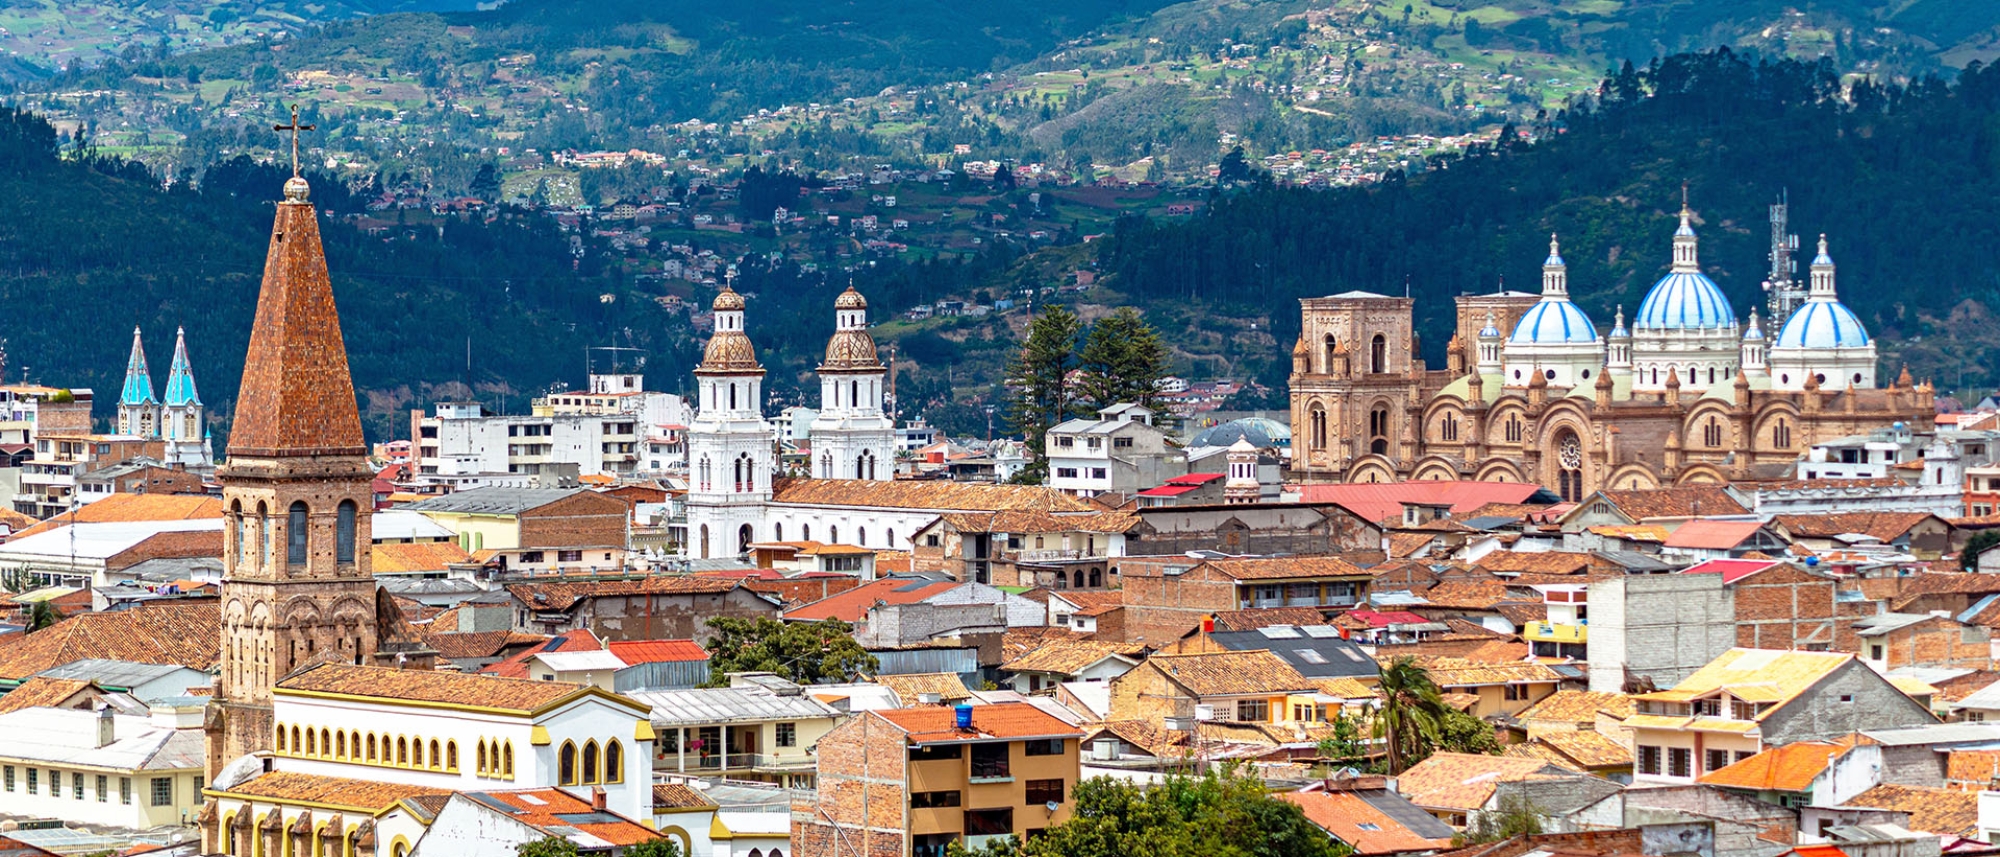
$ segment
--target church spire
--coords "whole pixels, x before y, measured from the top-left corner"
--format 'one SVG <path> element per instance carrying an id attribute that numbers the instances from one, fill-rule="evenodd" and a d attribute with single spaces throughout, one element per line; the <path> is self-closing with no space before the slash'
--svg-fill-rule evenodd
<path id="1" fill-rule="evenodd" d="M 1679 215 L 1679 225 L 1673 237 L 1673 252 L 1672 271 L 1679 273 L 1691 273 L 1699 271 L 1697 248 L 1697 237 L 1692 227 L 1692 213 L 1688 203 L 1687 187 L 1684 182 L 1682 189 L 1682 204 Z"/>
<path id="2" fill-rule="evenodd" d="M 165 391 L 165 404 L 170 407 L 183 407 L 201 404 L 192 373 L 191 365 L 186 349 L 184 328 L 177 329 L 175 349 L 170 370 L 170 375 Z"/>
<path id="3" fill-rule="evenodd" d="M 1837 297 L 1835 289 L 1835 266 L 1828 251 L 1827 237 L 1823 233 L 1819 236 L 1817 254 L 1811 264 L 1809 271 L 1810 283 L 1809 298 L 1818 298 L 1833 299 Z"/>
<path id="4" fill-rule="evenodd" d="M 143 348 L 141 330 L 135 325 L 128 364 L 120 399 L 120 404 L 126 406 L 140 406 L 157 404 L 147 362 Z"/>
<path id="5" fill-rule="evenodd" d="M 1566 272 L 1566 265 L 1560 254 L 1556 233 L 1551 233 L 1549 254 L 1543 266 L 1543 296 L 1548 297 L 1567 296 Z"/>
<path id="6" fill-rule="evenodd" d="M 366 453 L 355 395 L 317 223 L 306 180 L 295 176 L 284 183 L 284 202 L 278 203 L 229 444 L 230 456 L 261 457 L 360 454 Z"/>

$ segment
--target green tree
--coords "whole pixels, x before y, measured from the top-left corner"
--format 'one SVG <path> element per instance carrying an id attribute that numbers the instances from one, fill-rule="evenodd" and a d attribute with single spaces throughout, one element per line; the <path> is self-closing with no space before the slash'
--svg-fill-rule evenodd
<path id="1" fill-rule="evenodd" d="M 1077 783 L 1071 817 L 1025 843 L 1010 839 L 979 850 L 950 852 L 978 857 L 1133 857 L 1339 857 L 1351 853 L 1308 820 L 1298 806 L 1269 796 L 1262 782 L 1245 768 L 1222 766 L 1202 776 L 1174 775 L 1150 788 L 1102 776 Z"/>
<path id="2" fill-rule="evenodd" d="M 1987 550 L 2000 544 L 2000 529 L 1988 529 L 1975 532 L 1968 540 L 1960 553 L 1960 562 L 1963 570 L 1970 572 L 1977 571 L 1979 556 Z"/>
<path id="3" fill-rule="evenodd" d="M 729 672 L 767 671 L 801 684 L 851 679 L 879 668 L 879 662 L 852 638 L 852 625 L 836 620 L 802 623 L 786 623 L 766 618 L 714 617 L 706 623 L 719 633 L 708 647 L 711 653 L 711 687 L 727 686 Z"/>
<path id="4" fill-rule="evenodd" d="M 1438 740 L 1447 707 L 1442 703 L 1440 690 L 1425 670 L 1406 655 L 1380 667 L 1378 687 L 1384 698 L 1375 720 L 1375 732 L 1386 740 L 1387 762 L 1390 773 L 1397 775 L 1429 754 Z"/>
<path id="5" fill-rule="evenodd" d="M 498 171 L 492 163 L 481 164 L 469 186 L 469 194 L 489 202 L 497 202 L 500 198 L 502 185 Z"/>
<path id="6" fill-rule="evenodd" d="M 52 603 L 46 600 L 38 600 L 29 605 L 25 612 L 24 621 L 24 633 L 32 633 L 52 626 L 61 621 L 61 616 Z"/>
<path id="7" fill-rule="evenodd" d="M 1045 433 L 1052 426 L 1078 414 L 1078 397 L 1070 378 L 1071 371 L 1079 367 L 1077 344 L 1083 327 L 1078 316 L 1060 304 L 1048 305 L 1031 323 L 1028 336 L 1010 371 L 1008 382 L 1016 393 L 1007 415 L 1015 429 L 1023 433 L 1034 460 L 1024 472 L 1023 481 L 1038 483 L 1046 476 Z"/>
<path id="8" fill-rule="evenodd" d="M 1251 180 L 1253 174 L 1243 147 L 1238 144 L 1219 163 L 1218 182 L 1224 185 L 1234 182 Z"/>
<path id="9" fill-rule="evenodd" d="M 1503 750 L 1491 724 L 1457 709 L 1445 707 L 1439 720 L 1435 749 L 1448 752 L 1476 754 L 1498 754 Z"/>
<path id="10" fill-rule="evenodd" d="M 623 850 L 624 857 L 687 857 L 680 847 L 677 841 L 663 836 L 656 839 L 646 840 L 628 847 Z"/>
<path id="11" fill-rule="evenodd" d="M 1516 793 L 1511 792 L 1501 795 L 1496 811 L 1476 813 L 1464 836 L 1467 842 L 1476 843 L 1496 842 L 1517 836 L 1543 833 L 1545 815 L 1528 799 Z"/>
<path id="12" fill-rule="evenodd" d="M 1150 407 L 1157 394 L 1158 381 L 1167 373 L 1168 350 L 1157 334 L 1133 308 L 1125 307 L 1100 320 L 1091 329 L 1080 354 L 1081 395 L 1094 409 L 1133 401 Z"/>
<path id="13" fill-rule="evenodd" d="M 579 850 L 576 844 L 567 839 L 555 837 L 546 838 L 522 843 L 516 847 L 517 857 L 578 857 Z"/>
<path id="14" fill-rule="evenodd" d="M 1371 765 L 1366 739 L 1368 725 L 1361 717 L 1349 715 L 1343 712 L 1336 715 L 1332 723 L 1334 734 L 1318 743 L 1317 748 L 1321 759 L 1333 768 L 1345 768 L 1350 767 L 1365 770 Z"/>

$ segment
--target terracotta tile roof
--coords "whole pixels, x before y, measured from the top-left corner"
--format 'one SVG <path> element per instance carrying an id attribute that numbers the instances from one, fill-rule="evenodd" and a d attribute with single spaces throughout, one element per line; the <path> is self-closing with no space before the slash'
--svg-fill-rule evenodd
<path id="1" fill-rule="evenodd" d="M 1087 667 L 1113 656 L 1121 657 L 1133 663 L 1137 663 L 1136 651 L 1143 648 L 1091 640 L 1053 640 L 1001 665 L 1000 669 L 1011 672 L 1040 672 L 1066 676 L 1073 675 Z"/>
<path id="2" fill-rule="evenodd" d="M 1885 542 L 1891 542 L 1905 535 L 1913 527 L 1934 516 L 1924 512 L 1854 512 L 1806 515 L 1776 515 L 1772 522 L 1796 538 L 1827 538 L 1850 533 L 1858 533 L 1873 536 Z"/>
<path id="3" fill-rule="evenodd" d="M 1125 600 L 1123 590 L 1106 590 L 1102 591 L 1084 590 L 1061 590 L 1050 593 L 1079 608 L 1078 612 L 1084 615 L 1098 615 L 1111 609 L 1124 606 Z"/>
<path id="4" fill-rule="evenodd" d="M 1050 512 L 1100 512 L 1103 508 L 1081 498 L 1043 487 L 1000 484 L 983 484 L 934 481 L 895 481 L 891 482 L 823 479 L 782 479 L 775 481 L 773 502 L 818 507 L 841 506 L 967 512 L 1027 511 Z"/>
<path id="5" fill-rule="evenodd" d="M 1538 552 L 1495 551 L 1476 562 L 1476 568 L 1495 574 L 1517 574 L 1528 573 L 1558 575 L 1572 575 L 1586 573 L 1594 562 L 1590 554 L 1554 551 Z"/>
<path id="6" fill-rule="evenodd" d="M 2000 574 L 1928 571 L 1902 580 L 1902 585 L 1895 600 L 1891 602 L 1891 610 L 1898 613 L 1925 595 L 1950 594 L 1981 595 L 2000 593 Z"/>
<path id="7" fill-rule="evenodd" d="M 1287 557 L 1224 559 L 1208 560 L 1204 564 L 1226 576 L 1238 580 L 1259 580 L 1334 577 L 1371 577 L 1368 571 L 1344 559 L 1331 556 Z"/>
<path id="8" fill-rule="evenodd" d="M 1426 838 L 1412 831 L 1393 817 L 1375 807 L 1355 793 L 1342 791 L 1282 792 L 1276 798 L 1299 806 L 1308 819 L 1364 857 L 1395 853 L 1440 850 L 1450 848 L 1451 838 Z"/>
<path id="9" fill-rule="evenodd" d="M 20 532 L 40 523 L 36 518 L 10 509 L 0 509 L 0 526 L 4 526 L 11 532 Z"/>
<path id="10" fill-rule="evenodd" d="M 1445 608 L 1466 609 L 1491 609 L 1509 597 L 1505 585 L 1497 581 L 1487 582 L 1472 582 L 1444 581 L 1420 594 L 1430 606 Z"/>
<path id="11" fill-rule="evenodd" d="M 962 585 L 960 581 L 904 578 L 882 578 L 864 585 L 788 611 L 783 616 L 788 621 L 809 621 L 836 619 L 850 623 L 859 622 L 876 603 L 898 605 L 918 603 Z"/>
<path id="12" fill-rule="evenodd" d="M 531 712 L 584 689 L 583 685 L 565 682 L 537 681 L 438 671 L 423 671 L 323 663 L 278 682 L 277 693 L 342 694 L 389 701 L 475 705 L 518 712 Z"/>
<path id="13" fill-rule="evenodd" d="M 961 532 L 1027 534 L 1072 533 L 1098 533 L 1121 534 L 1130 532 L 1141 520 L 1136 513 L 1124 511 L 1105 511 L 1076 514 L 1055 514 L 1040 510 L 1007 510 L 991 512 L 951 512 L 939 516 L 943 521 Z"/>
<path id="14" fill-rule="evenodd" d="M 1065 639 L 1077 639 L 1084 636 L 1071 629 L 1052 626 L 1024 626 L 1009 628 L 1003 633 L 1001 651 L 1002 662 L 1012 660 L 1050 640 Z"/>
<path id="15" fill-rule="evenodd" d="M 1382 696 L 1370 685 L 1352 677 L 1315 679 L 1320 692 L 1345 699 L 1361 699 L 1378 698 Z"/>
<path id="16" fill-rule="evenodd" d="M 1398 791 L 1411 802 L 1420 806 L 1463 812 L 1480 808 L 1492 797 L 1498 783 L 1569 773 L 1543 759 L 1454 753 L 1436 753 L 1403 772 L 1398 779 Z"/>
<path id="17" fill-rule="evenodd" d="M 1517 715 L 1518 719 L 1575 723 L 1594 723 L 1600 713 L 1622 720 L 1636 713 L 1636 701 L 1626 694 L 1564 689 L 1550 695 Z"/>
<path id="18" fill-rule="evenodd" d="M 1682 702 L 1702 697 L 1723 689 L 1740 698 L 1752 701 L 1778 703 L 1757 716 L 1759 720 L 1775 711 L 1839 668 L 1856 659 L 1852 653 L 1767 650 L 1732 648 L 1668 690 L 1638 695 L 1634 698 Z"/>
<path id="19" fill-rule="evenodd" d="M 1011 702 L 971 706 L 972 727 L 969 731 L 955 728 L 955 708 L 945 706 L 933 706 L 875 711 L 869 712 L 905 732 L 912 744 L 972 740 L 987 738 L 1015 739 L 1041 737 L 1081 737 L 1081 732 L 1029 703 Z"/>
<path id="20" fill-rule="evenodd" d="M 11 642 L 0 646 L 0 678 L 24 678 L 73 661 L 92 658 L 124 660 L 152 664 L 177 664 L 205 671 L 216 670 L 220 659 L 221 626 L 219 605 L 215 599 L 155 602 L 127 610 L 79 614 L 33 634 L 18 636 Z"/>
<path id="21" fill-rule="evenodd" d="M 505 588 L 521 603 L 535 610 L 565 611 L 584 598 L 674 594 L 709 594 L 727 592 L 742 584 L 739 580 L 679 575 L 656 575 L 630 580 L 511 583 Z"/>
<path id="22" fill-rule="evenodd" d="M 405 573 L 446 570 L 449 564 L 462 564 L 471 562 L 471 556 L 453 541 L 424 543 L 384 544 L 373 545 L 371 550 L 372 568 L 375 573 Z"/>
<path id="23" fill-rule="evenodd" d="M 227 794 L 267 799 L 271 801 L 312 803 L 335 806 L 371 814 L 382 811 L 405 799 L 423 796 L 448 796 L 452 792 L 447 789 L 379 781 L 354 779 L 278 770 L 262 773 L 251 779 L 221 791 Z"/>
<path id="24" fill-rule="evenodd" d="M 113 494 L 13 533 L 9 538 L 18 538 L 58 529 L 71 523 L 105 523 L 206 519 L 222 518 L 223 504 L 219 498 L 191 495 L 121 493 Z"/>
<path id="25" fill-rule="evenodd" d="M 942 702 L 949 703 L 970 698 L 971 693 L 958 675 L 950 673 L 925 673 L 875 676 L 875 683 L 892 690 L 904 706 L 916 706 L 921 704 L 921 694 L 938 693 Z"/>
<path id="26" fill-rule="evenodd" d="M 642 842 L 661 838 L 661 834 L 632 819 L 610 812 L 593 810 L 589 801 L 555 788 L 544 788 L 515 791 L 466 791 L 465 798 L 490 809 L 497 803 L 509 808 L 508 819 L 537 829 L 550 836 L 567 839 L 576 831 L 617 847 L 629 846 Z"/>
<path id="27" fill-rule="evenodd" d="M 1419 532 L 1399 532 L 1389 534 L 1389 557 L 1401 559 L 1413 556 L 1420 550 L 1431 544 L 1436 537 L 1432 534 Z"/>
<path id="28" fill-rule="evenodd" d="M 1978 831 L 1978 792 L 1900 785 L 1880 784 L 1847 801 L 1845 806 L 1876 808 L 1907 812 L 1910 817 L 1908 828 L 1916 831 L 1950 836 L 1975 837 Z"/>
<path id="29" fill-rule="evenodd" d="M 7 713 L 33 707 L 59 707 L 92 686 L 91 681 L 80 679 L 65 679 L 37 676 L 28 679 L 0 698 L 0 714 Z"/>
<path id="30" fill-rule="evenodd" d="M 716 808 L 717 804 L 709 799 L 698 790 L 681 783 L 669 783 L 652 785 L 653 805 L 656 811 L 667 808 L 682 809 Z"/>
<path id="31" fill-rule="evenodd" d="M 1566 504 L 1542 504 L 1491 502 L 1463 514 L 1454 513 L 1460 518 L 1499 517 L 1521 518 L 1531 516 L 1537 516 Z"/>
<path id="32" fill-rule="evenodd" d="M 2000 784 L 2000 750 L 1977 750 L 1953 749 L 1948 752 L 1945 778 L 1947 786 L 1970 789 L 1976 791 L 1993 789 Z"/>
<path id="33" fill-rule="evenodd" d="M 1553 749 L 1568 761 L 1567 766 L 1587 769 L 1633 765 L 1634 758 L 1632 750 L 1601 732 L 1586 730 L 1558 730 L 1540 733 L 1531 743 L 1538 742 Z"/>
<path id="34" fill-rule="evenodd" d="M 1593 534 L 1630 541 L 1664 544 L 1669 535 L 1665 527 L 1651 524 L 1637 524 L 1633 525 L 1604 525 L 1588 527 L 1587 531 Z"/>
<path id="35" fill-rule="evenodd" d="M 1187 746 L 1189 733 L 1167 730 L 1160 722 L 1141 720 L 1125 720 L 1121 721 L 1109 721 L 1089 727 L 1088 737 L 1097 737 L 1107 733 L 1123 740 L 1156 757 L 1170 757 L 1180 755 L 1182 751 L 1178 749 Z"/>
<path id="36" fill-rule="evenodd" d="M 1217 631 L 1241 631 L 1273 626 L 1315 625 L 1325 621 L 1319 609 L 1311 607 L 1279 607 L 1225 611 L 1215 613 Z"/>
<path id="37" fill-rule="evenodd" d="M 1545 664 L 1534 662 L 1499 663 L 1474 661 L 1462 658 L 1446 657 L 1419 657 L 1414 660 L 1428 672 L 1435 683 L 1441 688 L 1446 688 L 1515 683 L 1550 683 L 1562 681 L 1563 676 Z"/>
<path id="38" fill-rule="evenodd" d="M 606 648 L 628 665 L 635 665 L 644 663 L 706 661 L 711 655 L 693 640 L 647 640 L 643 641 L 613 641 L 606 643 Z"/>
<path id="39" fill-rule="evenodd" d="M 1215 696 L 1303 691 L 1312 689 L 1314 684 L 1281 658 L 1266 649 L 1180 654 L 1153 654 L 1145 662 L 1200 696 Z"/>
<path id="40" fill-rule="evenodd" d="M 1845 748 L 1838 744 L 1827 742 L 1802 741 L 1771 748 L 1700 777 L 1698 781 L 1703 784 L 1762 791 L 1803 792 L 1810 788 L 1814 779 L 1826 770 L 1830 756 L 1843 752 Z"/>
<path id="41" fill-rule="evenodd" d="M 1678 548 L 1724 550 L 1734 548 L 1752 537 L 1763 525 L 1761 521 L 1693 520 L 1683 524 L 1672 533 L 1665 542 L 1665 546 Z"/>
<path id="42" fill-rule="evenodd" d="M 1626 515 L 1634 519 L 1689 517 L 1744 514 L 1749 512 L 1722 486 L 1678 486 L 1668 488 L 1624 490 L 1604 490 L 1599 493 Z"/>
<path id="43" fill-rule="evenodd" d="M 491 657 L 502 651 L 506 646 L 521 642 L 515 631 L 464 632 L 448 631 L 431 634 L 425 637 L 425 642 L 439 653 L 440 657 L 457 660 Z M 547 639 L 539 635 L 526 635 L 537 641 Z"/>
<path id="44" fill-rule="evenodd" d="M 285 202 L 278 204 L 247 355 L 228 444 L 229 456 L 362 455 L 366 452 L 351 376 L 314 210 L 310 204 Z"/>

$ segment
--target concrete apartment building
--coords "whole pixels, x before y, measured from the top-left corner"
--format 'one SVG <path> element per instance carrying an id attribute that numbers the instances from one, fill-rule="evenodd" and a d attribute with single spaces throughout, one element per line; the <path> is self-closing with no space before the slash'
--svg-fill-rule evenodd
<path id="1" fill-rule="evenodd" d="M 34 439 L 34 458 L 22 465 L 17 492 L 12 497 L 14 511 L 45 519 L 109 495 L 105 493 L 84 493 L 78 488 L 86 473 L 141 456 L 158 459 L 164 454 L 164 441 L 133 436 L 78 433 L 43 433 Z"/>
<path id="2" fill-rule="evenodd" d="M 620 499 L 585 489 L 487 487 L 460 491 L 406 505 L 403 509 L 421 514 L 455 533 L 460 547 L 483 561 L 498 561 L 504 570 L 576 572 L 620 569 L 624 564 L 630 521 L 630 507 Z"/>
<path id="3" fill-rule="evenodd" d="M 1074 789 L 1079 776 L 1079 742 L 1084 733 L 1027 703 L 989 704 L 865 711 L 831 730 L 818 744 L 818 787 L 813 796 L 793 803 L 791 838 L 795 857 L 940 857 L 952 841 L 974 850 L 1012 834 L 1026 838 L 1069 817 Z"/>
<path id="4" fill-rule="evenodd" d="M 1255 608 L 1306 607 L 1324 611 L 1344 610 L 1364 602 L 1373 576 L 1367 571 L 1341 558 L 1329 556 L 1205 559 L 1184 556 L 1150 557 L 1127 557 L 1117 564 L 1125 596 L 1126 641 L 1161 645 L 1175 641 L 1215 613 Z"/>
<path id="5" fill-rule="evenodd" d="M 635 374 L 591 374 L 587 391 L 558 392 L 535 400 L 528 415 L 492 415 L 476 403 L 438 403 L 433 416 L 425 417 L 419 410 L 411 413 L 411 436 L 417 439 L 415 454 L 418 474 L 439 478 L 488 474 L 566 474 L 573 466 L 577 475 L 627 475 L 651 469 L 646 447 L 650 439 L 678 433 L 691 417 L 687 402 L 679 396 L 643 390 L 643 377 Z"/>
<path id="6" fill-rule="evenodd" d="M 1046 432 L 1045 447 L 1048 464 L 1048 487 L 1085 498 L 1107 491 L 1133 492 L 1159 485 L 1167 479 L 1187 473 L 1186 456 L 1172 440 L 1171 434 L 1153 424 L 1154 412 L 1136 403 L 1123 403 L 1099 410 L 1096 419 L 1072 419 L 1054 426 Z"/>

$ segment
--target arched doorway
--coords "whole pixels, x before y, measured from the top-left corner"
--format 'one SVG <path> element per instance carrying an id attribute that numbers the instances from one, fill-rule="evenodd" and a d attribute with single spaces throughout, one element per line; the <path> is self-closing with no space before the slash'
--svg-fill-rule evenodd
<path id="1" fill-rule="evenodd" d="M 753 527 L 749 524 L 744 524 L 739 528 L 738 537 L 738 553 L 747 552 L 753 539 Z"/>

